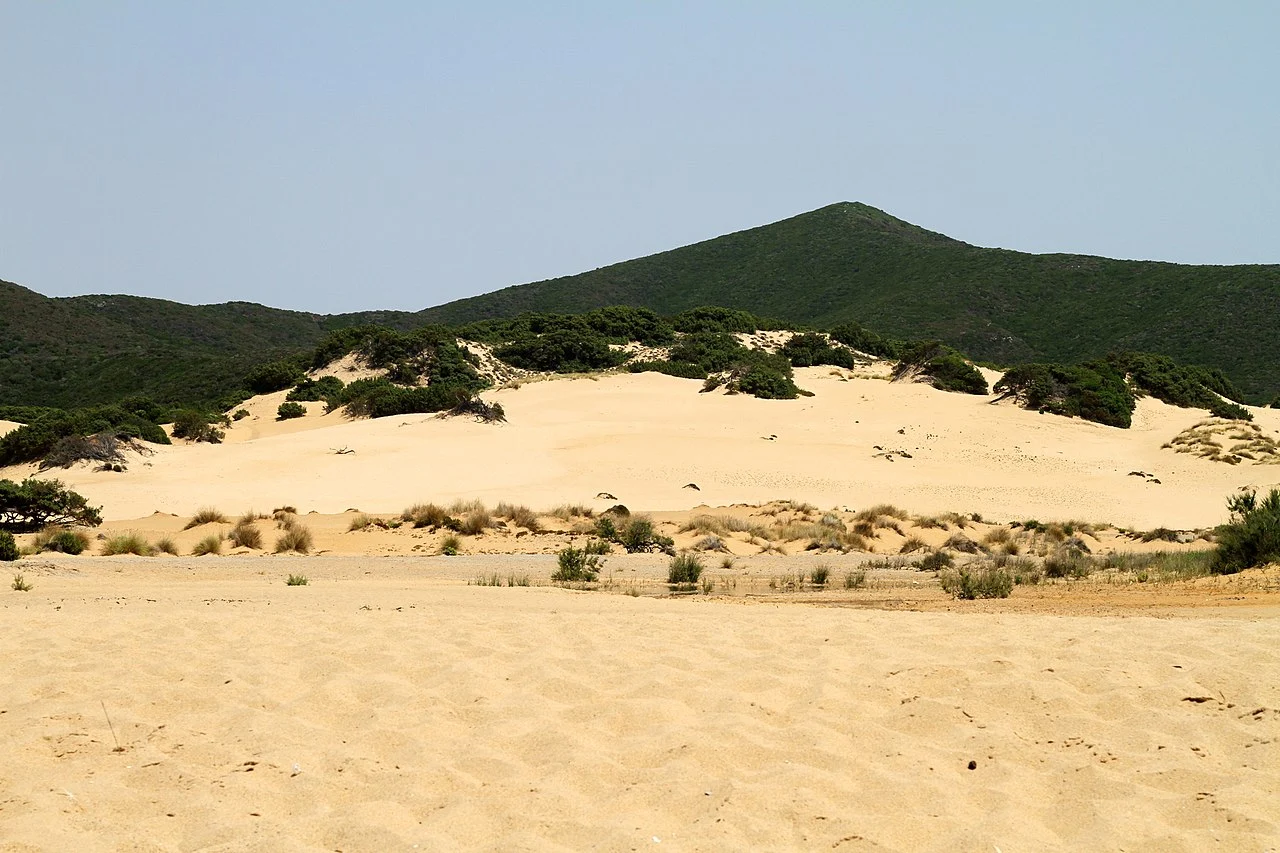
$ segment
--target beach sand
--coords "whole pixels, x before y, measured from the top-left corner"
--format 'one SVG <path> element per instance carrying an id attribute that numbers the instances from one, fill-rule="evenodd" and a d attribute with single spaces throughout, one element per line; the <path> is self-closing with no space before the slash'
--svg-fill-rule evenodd
<path id="1" fill-rule="evenodd" d="M 473 572 L 548 571 L 552 558 L 369 559 L 365 558 L 62 559 L 24 560 L 33 591 L 0 595 L 5 669 L 0 678 L 0 850 L 990 850 L 1264 851 L 1280 840 L 1280 656 L 1273 608 L 1185 609 L 1178 618 L 1139 615 L 1077 616 L 999 612 L 952 602 L 952 612 L 902 612 L 745 599 L 655 598 L 556 589 L 468 587 L 457 578 Z M 285 587 L 290 572 L 307 573 L 309 586 Z"/>

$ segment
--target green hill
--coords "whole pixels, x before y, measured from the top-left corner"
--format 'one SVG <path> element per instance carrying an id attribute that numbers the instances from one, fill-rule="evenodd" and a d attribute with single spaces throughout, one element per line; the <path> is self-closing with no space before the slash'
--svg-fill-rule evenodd
<path id="1" fill-rule="evenodd" d="M 1058 254 L 1040 255 L 976 247 L 918 227 L 864 204 L 840 203 L 772 224 L 573 276 L 511 287 L 420 312 L 422 320 L 452 323 L 531 312 L 574 312 L 610 305 L 644 306 L 664 315 L 707 304 L 739 308 L 793 323 L 825 328 L 851 319 L 890 337 L 941 339 L 978 360 L 1006 364 L 1037 360 L 1071 362 L 1098 357 L 1116 349 L 1165 353 L 1182 362 L 1221 368 L 1254 400 L 1270 399 L 1280 384 L 1280 265 L 1200 266 Z"/>
<path id="2" fill-rule="evenodd" d="M 107 403 L 135 393 L 168 402 L 205 402 L 239 389 L 244 372 L 262 362 L 315 345 L 331 328 L 373 321 L 406 329 L 416 324 L 410 314 L 387 312 L 332 317 L 279 310 L 250 303 L 192 306 L 157 299 L 123 296 L 46 297 L 13 283 L 0 281 L 0 405 L 39 405 L 67 407 Z"/>
<path id="3" fill-rule="evenodd" d="M 1166 354 L 1184 363 L 1220 368 L 1256 403 L 1272 399 L 1280 383 L 1280 266 L 1194 266 L 1071 255 L 1035 255 L 973 246 L 910 224 L 861 203 L 840 203 L 772 224 L 569 277 L 511 287 L 415 313 L 377 312 L 329 316 L 279 310 L 248 303 L 192 306 L 161 300 L 122 296 L 46 297 L 12 283 L 0 282 L 0 405 L 89 405 L 143 393 L 163 402 L 206 402 L 237 390 L 248 368 L 315 345 L 330 330 L 370 322 L 404 331 L 432 321 L 455 324 L 532 312 L 574 313 L 611 305 L 641 306 L 668 316 L 703 304 L 738 308 L 800 326 L 829 327 L 852 320 L 887 336 L 904 339 L 936 338 L 981 361 L 1010 365 L 1032 361 L 1080 362 L 1122 349 Z"/>

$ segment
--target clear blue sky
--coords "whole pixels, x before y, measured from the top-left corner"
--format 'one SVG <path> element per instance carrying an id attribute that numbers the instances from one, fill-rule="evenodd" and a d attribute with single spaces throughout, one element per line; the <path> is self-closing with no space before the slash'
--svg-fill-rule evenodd
<path id="1" fill-rule="evenodd" d="M 640 2 L 636 3 L 40 2 L 0 3 L 0 276 L 47 294 L 130 293 L 193 302 L 244 300 L 319 312 L 383 308 L 416 309 L 513 284 L 590 269 L 787 217 L 837 201 L 863 201 L 925 227 L 980 245 L 1203 263 L 1280 262 L 1280 3 Z"/>

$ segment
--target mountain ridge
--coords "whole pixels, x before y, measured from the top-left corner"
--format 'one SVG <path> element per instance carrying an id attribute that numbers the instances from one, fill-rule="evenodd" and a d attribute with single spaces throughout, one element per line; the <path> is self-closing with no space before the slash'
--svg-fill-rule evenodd
<path id="1" fill-rule="evenodd" d="M 669 315 L 703 304 L 737 308 L 803 327 L 820 328 L 854 320 L 882 334 L 903 338 L 938 338 L 982 362 L 1083 361 L 1117 350 L 1144 350 L 1223 370 L 1257 401 L 1277 391 L 1280 352 L 1280 265 L 1189 265 L 1063 253 L 1036 254 L 976 246 L 918 226 L 861 202 L 840 202 L 785 219 L 577 274 L 512 286 L 416 311 L 367 311 L 330 315 L 274 308 L 243 301 L 194 306 L 155 298 L 105 294 L 50 298 L 15 283 L 0 281 L 0 404 L 76 405 L 108 401 L 129 392 L 182 400 L 198 385 L 207 400 L 234 390 L 244 372 L 259 363 L 314 345 L 334 328 L 371 323 L 404 330 L 432 322 L 457 324 L 524 313 L 575 313 L 609 305 L 633 305 Z"/>

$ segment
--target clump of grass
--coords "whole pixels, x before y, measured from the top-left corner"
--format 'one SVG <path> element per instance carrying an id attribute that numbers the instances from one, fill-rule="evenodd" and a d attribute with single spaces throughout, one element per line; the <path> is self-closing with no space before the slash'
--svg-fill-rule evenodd
<path id="1" fill-rule="evenodd" d="M 487 575 L 479 575 L 474 580 L 469 582 L 469 585 L 492 587 L 502 587 L 502 577 L 497 573 L 492 573 Z"/>
<path id="2" fill-rule="evenodd" d="M 174 556 L 178 556 L 178 549 L 173 539 L 169 537 L 163 537 L 154 544 L 156 552 Z"/>
<path id="3" fill-rule="evenodd" d="M 1045 559 L 1044 566 L 1044 573 L 1046 577 L 1058 579 L 1082 579 L 1088 577 L 1093 569 L 1092 563 L 1087 557 L 1072 549 L 1060 549 Z"/>
<path id="4" fill-rule="evenodd" d="M 699 556 L 690 552 L 683 552 L 671 558 L 668 569 L 668 583 L 674 585 L 693 585 L 697 583 L 705 568 Z"/>
<path id="5" fill-rule="evenodd" d="M 136 533 L 130 532 L 110 537 L 104 542 L 101 552 L 102 556 L 109 556 L 129 554 L 141 556 L 150 556 L 154 555 L 154 549 L 143 537 Z"/>
<path id="6" fill-rule="evenodd" d="M 725 570 L 732 570 L 735 566 L 735 560 L 733 556 L 727 554 L 721 561 L 721 568 Z"/>
<path id="7" fill-rule="evenodd" d="M 584 549 L 577 549 L 569 546 L 558 552 L 558 569 L 551 577 L 552 581 L 559 583 L 588 583 L 596 581 L 603 564 L 603 559 L 599 556 L 586 553 Z"/>
<path id="8" fill-rule="evenodd" d="M 304 586 L 309 584 L 309 580 L 306 575 L 296 574 L 290 574 L 287 578 L 285 582 L 287 586 Z"/>
<path id="9" fill-rule="evenodd" d="M 968 528 L 970 521 L 970 517 L 954 512 L 949 512 L 942 515 L 942 520 L 949 524 L 953 525 L 962 530 Z"/>
<path id="10" fill-rule="evenodd" d="M 450 507 L 450 513 L 456 516 L 466 515 L 472 513 L 487 513 L 487 509 L 484 503 L 478 499 L 472 499 L 468 500 L 458 499 L 453 502 Z"/>
<path id="11" fill-rule="evenodd" d="M 257 550 L 262 548 L 263 537 L 253 521 L 246 517 L 240 519 L 228 534 L 228 539 L 233 547 L 244 547 Z"/>
<path id="12" fill-rule="evenodd" d="M 887 516 L 883 516 L 875 521 L 873 525 L 875 529 L 888 529 L 900 535 L 905 535 L 902 527 L 896 519 Z"/>
<path id="13" fill-rule="evenodd" d="M 45 528 L 35 535 L 32 545 L 38 551 L 49 551 L 77 555 L 82 553 L 89 547 L 90 541 L 88 536 L 84 532 L 65 527 L 53 526 Z"/>
<path id="14" fill-rule="evenodd" d="M 584 545 L 583 550 L 586 554 L 600 556 L 611 554 L 612 548 L 610 543 L 601 539 L 591 539 Z"/>
<path id="15" fill-rule="evenodd" d="M 825 564 L 820 564 L 812 570 L 810 577 L 813 587 L 825 587 L 828 582 L 830 575 L 830 567 Z"/>
<path id="16" fill-rule="evenodd" d="M 205 507 L 198 510 L 184 528 L 184 530 L 211 523 L 227 523 L 227 518 L 223 513 L 215 508 L 211 507 Z"/>
<path id="17" fill-rule="evenodd" d="M 1010 542 L 1012 537 L 1011 531 L 1007 528 L 1003 527 L 996 527 L 987 532 L 982 539 L 983 544 L 990 546 L 1001 545 Z"/>
<path id="18" fill-rule="evenodd" d="M 445 556 L 455 556 L 459 554 L 461 549 L 461 540 L 456 534 L 448 534 L 441 540 L 440 553 Z"/>
<path id="19" fill-rule="evenodd" d="M 1011 593 L 1014 584 L 1013 579 L 1009 572 L 1002 568 L 982 566 L 964 566 L 957 569 L 944 571 L 939 578 L 943 590 L 955 598 L 969 600 L 981 598 L 1007 598 Z"/>
<path id="20" fill-rule="evenodd" d="M 531 584 L 529 575 L 525 574 L 521 575 L 509 574 L 507 577 L 507 587 L 529 587 Z"/>
<path id="21" fill-rule="evenodd" d="M 595 513 L 590 507 L 578 504 L 564 504 L 558 506 L 551 510 L 550 515 L 563 521 L 569 522 L 575 519 L 582 518 L 590 519 L 594 517 Z"/>
<path id="22" fill-rule="evenodd" d="M 876 528 L 873 519 L 859 519 L 854 522 L 852 526 L 852 531 L 857 534 L 865 538 L 874 537 Z"/>
<path id="23" fill-rule="evenodd" d="M 857 569 L 846 573 L 844 577 L 844 589 L 860 589 L 866 587 L 867 577 L 867 573 L 865 569 Z"/>
<path id="24" fill-rule="evenodd" d="M 979 545 L 963 533 L 955 533 L 944 542 L 944 547 L 959 552 L 973 554 L 979 553 L 982 549 Z"/>
<path id="25" fill-rule="evenodd" d="M 710 534 L 701 539 L 693 545 L 693 550 L 704 551 L 722 551 L 727 550 L 723 540 L 718 535 Z"/>
<path id="26" fill-rule="evenodd" d="M 879 504 L 859 511 L 855 516 L 855 520 L 874 521 L 882 517 L 889 517 L 901 521 L 905 521 L 909 519 L 909 514 L 903 510 L 891 504 Z"/>
<path id="27" fill-rule="evenodd" d="M 953 557 L 949 553 L 942 551 L 937 551 L 929 554 L 919 561 L 917 566 L 920 571 L 940 571 L 953 565 Z"/>
<path id="28" fill-rule="evenodd" d="M 480 508 L 470 510 L 461 521 L 459 532 L 468 535 L 478 535 L 483 534 L 485 530 L 493 526 L 493 519 L 489 512 L 481 504 Z"/>
<path id="29" fill-rule="evenodd" d="M 1211 575 L 1215 556 L 1213 551 L 1198 551 L 1156 552 L 1137 554 L 1123 551 L 1109 554 L 1099 560 L 1101 568 L 1142 576 L 1142 582 L 1154 578 L 1158 583 L 1192 579 Z"/>
<path id="30" fill-rule="evenodd" d="M 273 551 L 278 554 L 291 552 L 304 554 L 309 553 L 313 546 L 313 535 L 307 527 L 295 521 L 292 525 L 286 528 L 276 542 Z"/>
<path id="31" fill-rule="evenodd" d="M 525 529 L 533 533 L 541 532 L 542 528 L 537 514 L 526 505 L 515 505 L 505 502 L 498 504 L 494 511 L 494 515 L 508 520 L 514 525 Z"/>
<path id="32" fill-rule="evenodd" d="M 915 519 L 915 524 L 918 528 L 925 529 L 947 529 L 947 523 L 934 516 L 920 516 Z"/>
<path id="33" fill-rule="evenodd" d="M 927 549 L 929 546 L 922 540 L 915 536 L 909 536 L 904 542 L 899 550 L 899 554 L 909 554 L 916 551 Z"/>
<path id="34" fill-rule="evenodd" d="M 207 536 L 194 545 L 191 552 L 191 556 L 219 555 L 222 551 L 222 538 L 216 534 Z"/>
<path id="35" fill-rule="evenodd" d="M 11 586 L 14 591 L 25 592 L 31 591 L 33 587 L 30 583 L 26 581 L 22 573 L 15 573 Z"/>
<path id="36" fill-rule="evenodd" d="M 412 523 L 414 528 L 436 528 L 444 526 L 449 518 L 447 511 L 442 507 L 432 503 L 417 504 L 404 510 L 401 515 L 401 519 L 407 523 Z"/>

